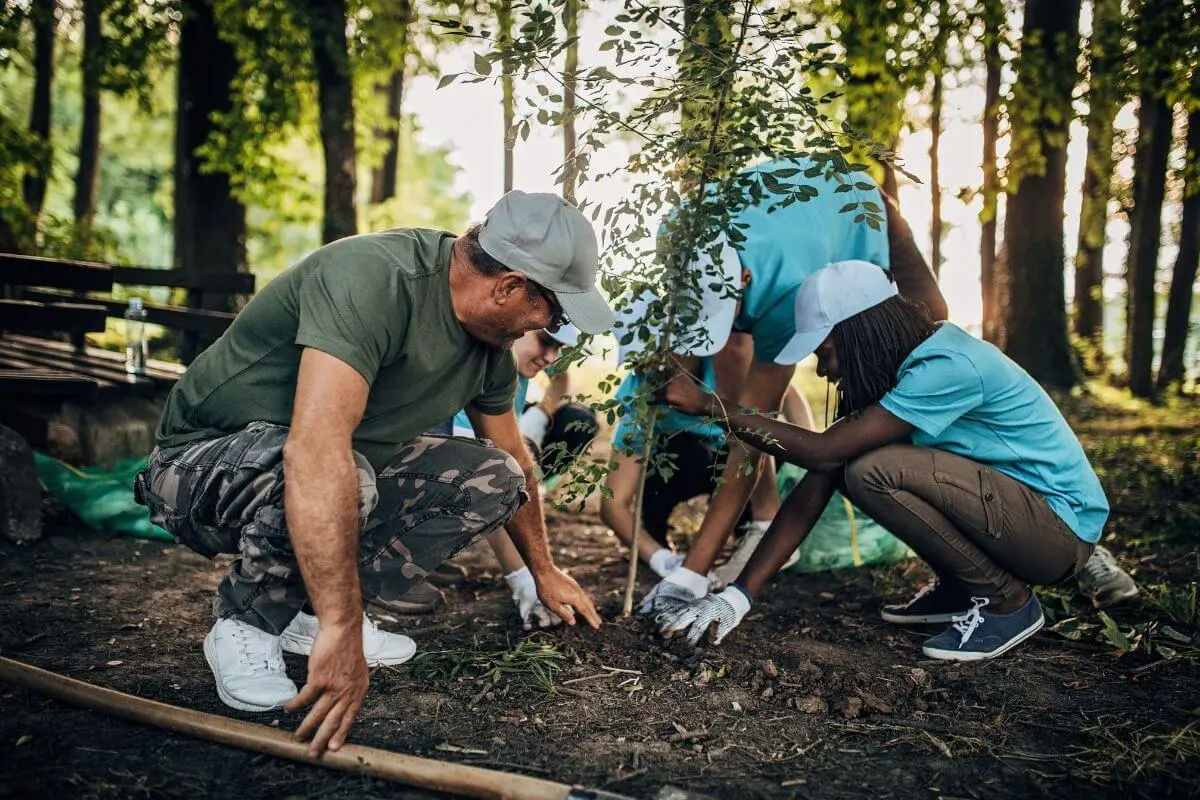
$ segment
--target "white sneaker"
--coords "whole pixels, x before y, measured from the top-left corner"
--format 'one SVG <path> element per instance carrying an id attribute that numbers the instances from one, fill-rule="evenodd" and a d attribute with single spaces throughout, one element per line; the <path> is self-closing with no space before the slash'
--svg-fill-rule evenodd
<path id="1" fill-rule="evenodd" d="M 231 619 L 218 619 L 204 641 L 204 653 L 216 680 L 216 689 L 219 697 L 228 706 L 242 711 L 261 712 L 280 708 L 297 694 L 297 686 L 287 677 L 282 655 L 281 638 L 239 621 Z"/>
<path id="2" fill-rule="evenodd" d="M 416 643 L 410 638 L 400 634 L 390 633 L 379 629 L 371 619 L 364 613 L 362 635 L 366 660 L 370 666 L 391 665 L 403 664 L 411 659 L 416 651 Z M 284 631 L 281 637 L 283 651 L 301 655 L 309 655 L 320 624 L 316 616 L 300 611 Z"/>
<path id="3" fill-rule="evenodd" d="M 1081 590 L 1085 595 L 1089 596 L 1096 607 L 1103 608 L 1130 600 L 1139 594 L 1138 588 L 1132 577 L 1121 568 L 1111 553 L 1104 546 L 1097 545 L 1092 555 L 1084 567 L 1077 575 Z"/>

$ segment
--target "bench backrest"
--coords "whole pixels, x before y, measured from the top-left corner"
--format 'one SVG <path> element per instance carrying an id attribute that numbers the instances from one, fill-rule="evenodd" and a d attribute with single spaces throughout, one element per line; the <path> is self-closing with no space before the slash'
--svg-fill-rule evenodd
<path id="1" fill-rule="evenodd" d="M 69 333 L 78 348 L 83 348 L 83 333 L 104 331 L 106 317 L 122 318 L 127 308 L 127 302 L 93 294 L 111 292 L 114 285 L 180 288 L 187 290 L 187 306 L 146 303 L 147 322 L 182 331 L 185 362 L 199 352 L 199 342 L 216 338 L 227 329 L 235 317 L 233 313 L 198 308 L 206 294 L 229 295 L 254 293 L 255 276 L 247 273 L 204 274 L 189 270 L 115 266 L 87 262 L 0 253 L 0 287 L 5 287 L 0 303 L 0 330 L 17 332 L 54 331 Z"/>

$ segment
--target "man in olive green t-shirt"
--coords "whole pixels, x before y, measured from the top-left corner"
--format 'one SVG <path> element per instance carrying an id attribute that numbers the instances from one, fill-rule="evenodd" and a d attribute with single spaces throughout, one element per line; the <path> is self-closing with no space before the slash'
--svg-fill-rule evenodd
<path id="1" fill-rule="evenodd" d="M 569 319 L 586 333 L 608 330 L 614 315 L 594 285 L 598 245 L 590 224 L 577 209 L 553 195 L 509 192 L 483 222 L 459 237 L 431 230 L 402 229 L 348 238 L 322 247 L 270 282 L 242 311 L 227 332 L 192 364 L 167 400 L 152 456 L 136 487 L 154 522 L 204 556 L 238 554 L 213 599 L 217 620 L 203 645 L 221 700 L 235 708 L 252 711 L 313 707 L 296 732 L 315 755 L 343 744 L 368 687 L 368 664 L 402 664 L 416 652 L 411 638 L 381 631 L 363 614 L 363 600 L 385 605 L 399 598 L 446 558 L 504 524 L 536 581 L 539 599 L 571 625 L 579 614 L 594 628 L 600 620 L 588 595 L 552 562 L 533 464 L 511 409 L 517 374 L 509 346 L 528 330 L 556 330 Z M 496 444 L 423 434 L 464 406 L 478 435 Z M 285 673 L 282 651 L 309 655 L 307 684 L 300 693 Z"/>

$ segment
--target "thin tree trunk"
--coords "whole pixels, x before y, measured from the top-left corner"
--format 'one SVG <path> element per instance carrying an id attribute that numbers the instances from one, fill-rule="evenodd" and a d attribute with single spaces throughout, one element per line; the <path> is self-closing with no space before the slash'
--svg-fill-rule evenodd
<path id="1" fill-rule="evenodd" d="M 514 122 L 515 115 L 512 65 L 506 62 L 502 66 L 501 83 L 502 87 L 503 141 L 503 190 L 506 194 L 514 188 L 514 166 L 513 161 L 516 133 Z M 500 0 L 498 11 L 499 35 L 501 41 L 511 40 L 512 18 L 512 0 Z"/>
<path id="2" fill-rule="evenodd" d="M 92 223 L 97 203 L 101 113 L 101 77 L 104 69 L 102 31 L 103 0 L 83 0 L 84 34 L 82 69 L 82 120 L 73 208 L 75 221 L 86 230 Z"/>
<path id="3" fill-rule="evenodd" d="M 1075 65 L 1078 57 L 1080 0 L 1027 0 L 1022 45 L 1016 68 L 1019 82 L 1037 82 L 1041 114 L 1014 115 L 1012 163 L 1027 163 L 1032 152 L 1041 155 L 1040 170 L 1017 176 L 1015 187 L 1011 183 L 1006 215 L 1004 250 L 996 265 L 1000 279 L 1000 341 L 1005 352 L 1041 383 L 1068 389 L 1079 381 L 1068 340 L 1064 276 L 1064 217 L 1067 126 L 1071 116 L 1071 99 L 1076 79 Z"/>
<path id="4" fill-rule="evenodd" d="M 998 138 L 1002 63 L 1000 50 L 1001 28 L 1004 17 L 1003 0 L 985 0 L 985 12 L 984 59 L 986 75 L 985 82 L 985 103 L 982 121 L 983 148 L 982 159 L 983 179 L 981 189 L 982 198 L 981 221 L 981 284 L 983 337 L 989 341 L 996 341 L 997 318 L 995 304 L 994 268 L 996 255 L 998 195 L 996 144 Z"/>
<path id="5" fill-rule="evenodd" d="M 402 105 L 405 74 L 402 70 L 393 72 L 386 83 L 377 83 L 374 91 L 387 97 L 387 112 L 386 127 L 375 131 L 375 137 L 387 143 L 382 163 L 372 171 L 372 182 L 370 202 L 376 204 L 384 202 L 396 195 L 400 139 L 400 127 L 402 123 Z"/>
<path id="6" fill-rule="evenodd" d="M 50 136 L 56 14 L 57 0 L 39 0 L 33 4 L 32 15 L 34 30 L 34 89 L 30 115 L 29 131 L 39 142 L 36 167 L 25 175 L 23 188 L 25 204 L 35 232 L 45 199 L 47 183 L 53 161 Z"/>
<path id="7" fill-rule="evenodd" d="M 935 277 L 940 275 L 940 266 L 942 262 L 941 249 L 943 235 L 942 202 L 940 179 L 939 151 L 942 123 L 943 89 L 943 79 L 940 69 L 934 74 L 931 104 L 930 184 L 931 194 L 931 223 L 932 255 L 931 264 Z"/>
<path id="8" fill-rule="evenodd" d="M 1100 352 L 1103 329 L 1103 260 L 1113 168 L 1114 119 L 1122 99 L 1117 88 L 1122 56 L 1120 45 L 1122 20 L 1120 0 L 1094 0 L 1092 40 L 1089 49 L 1090 83 L 1088 93 L 1087 150 L 1074 277 L 1074 330 L 1077 335 L 1094 343 L 1096 352 Z"/>
<path id="9" fill-rule="evenodd" d="M 320 127 L 325 163 L 324 215 L 322 236 L 325 243 L 355 234 L 357 230 L 356 187 L 356 149 L 352 69 L 349 58 L 346 35 L 346 0 L 306 0 L 315 72 L 317 77 Z"/>
<path id="10" fill-rule="evenodd" d="M 1193 301 L 1193 291 L 1200 260 L 1200 158 L 1200 109 L 1189 113 L 1186 143 L 1185 172 L 1188 177 L 1183 200 L 1178 254 L 1174 265 L 1164 332 L 1163 349 L 1157 383 L 1160 389 L 1166 389 L 1172 384 L 1181 384 L 1184 377 L 1184 354 L 1190 326 L 1190 314 Z"/>
<path id="11" fill-rule="evenodd" d="M 1126 357 L 1130 390 L 1135 396 L 1148 397 L 1152 392 L 1153 333 L 1156 297 L 1155 286 L 1161 235 L 1161 212 L 1164 201 L 1168 159 L 1171 139 L 1172 111 L 1166 101 L 1144 91 L 1140 99 L 1139 130 L 1135 160 L 1135 195 L 1131 222 L 1127 282 L 1128 288 Z"/>
<path id="12" fill-rule="evenodd" d="M 578 63 L 578 44 L 575 40 L 578 35 L 579 0 L 565 0 L 563 12 L 567 38 L 569 42 L 565 54 L 563 109 L 563 134 L 564 154 L 563 177 L 563 198 L 574 204 L 578 172 L 576 153 L 577 138 L 575 126 L 576 90 Z"/>
<path id="13" fill-rule="evenodd" d="M 387 144 L 381 165 L 373 170 L 370 202 L 374 204 L 382 203 L 396 195 L 403 106 L 403 96 L 407 71 L 407 56 L 409 37 L 409 27 L 413 20 L 413 6 L 411 0 L 399 0 L 397 10 L 400 39 L 392 72 L 387 82 L 376 83 L 375 92 L 386 97 L 387 108 L 386 127 L 375 132 L 375 136 Z"/>
<path id="14" fill-rule="evenodd" d="M 229 173 L 205 170 L 197 149 L 206 143 L 214 129 L 213 114 L 227 112 L 231 106 L 231 85 L 238 68 L 233 46 L 219 37 L 211 0 L 186 0 L 182 6 L 177 77 L 178 101 L 175 136 L 174 201 L 174 267 L 201 273 L 220 274 L 246 271 L 246 209 L 234 195 Z M 225 311 L 237 310 L 235 301 L 227 295 L 190 291 L 187 304 L 194 307 Z M 206 343 L 197 336 L 184 336 L 180 356 L 188 364 Z"/>

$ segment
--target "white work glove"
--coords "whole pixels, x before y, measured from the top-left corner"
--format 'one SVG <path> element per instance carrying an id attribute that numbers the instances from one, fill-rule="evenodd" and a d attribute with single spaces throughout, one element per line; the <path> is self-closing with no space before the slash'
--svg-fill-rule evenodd
<path id="1" fill-rule="evenodd" d="M 709 588 L 708 578 L 681 566 L 670 573 L 651 590 L 643 599 L 639 607 L 639 614 L 657 619 L 662 613 L 692 604 L 698 599 L 708 594 Z"/>
<path id="2" fill-rule="evenodd" d="M 531 630 L 534 625 L 539 628 L 553 627 L 562 623 L 562 619 L 545 607 L 538 598 L 536 583 L 528 567 L 523 568 L 507 575 L 503 578 L 512 591 L 512 598 L 521 618 L 524 630 Z"/>
<path id="3" fill-rule="evenodd" d="M 755 521 L 747 524 L 743 527 L 744 532 L 735 550 L 727 562 L 708 573 L 714 590 L 723 588 L 736 581 L 761 541 L 771 522 L 761 521 Z"/>
<path id="4" fill-rule="evenodd" d="M 751 607 L 751 601 L 746 593 L 739 587 L 734 585 L 717 594 L 710 594 L 689 605 L 665 613 L 659 616 L 660 631 L 667 636 L 687 630 L 686 637 L 690 644 L 695 645 L 709 632 L 711 626 L 716 625 L 711 642 L 717 646 L 743 619 Z"/>
<path id="5" fill-rule="evenodd" d="M 525 438 L 533 442 L 538 449 L 542 448 L 545 437 L 551 424 L 551 418 L 539 405 L 534 405 L 523 412 L 519 417 L 518 426 L 521 433 Z"/>
<path id="6" fill-rule="evenodd" d="M 653 554 L 649 560 L 649 567 L 661 578 L 665 577 L 676 569 L 680 567 L 685 559 L 685 554 L 675 554 L 670 550 L 666 548 L 660 548 Z"/>

